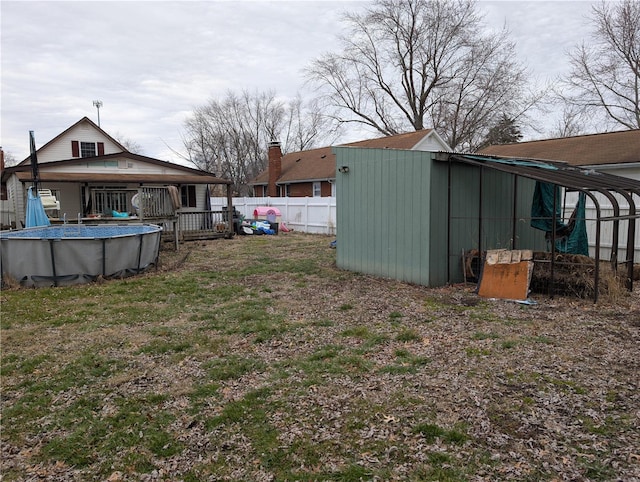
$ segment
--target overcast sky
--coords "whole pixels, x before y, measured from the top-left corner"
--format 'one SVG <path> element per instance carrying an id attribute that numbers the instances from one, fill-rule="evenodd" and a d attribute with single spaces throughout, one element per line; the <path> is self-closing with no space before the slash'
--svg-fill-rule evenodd
<path id="1" fill-rule="evenodd" d="M 280 97 L 294 97 L 299 90 L 304 96 L 302 71 L 313 58 L 337 47 L 336 37 L 341 28 L 339 17 L 342 11 L 364 8 L 366 2 L 309 1 L 12 1 L 2 0 L 0 4 L 1 30 L 1 144 L 5 152 L 22 161 L 29 153 L 29 131 L 34 130 L 37 148 L 85 116 L 97 123 L 97 110 L 92 101 L 101 99 L 100 126 L 112 136 L 130 139 L 141 146 L 142 154 L 168 161 L 179 161 L 174 151 L 182 151 L 181 135 L 184 121 L 194 109 L 211 99 L 223 97 L 228 90 L 275 90 Z M 568 67 L 565 53 L 589 37 L 590 1 L 479 1 L 479 9 L 486 14 L 487 29 L 500 29 L 505 23 L 517 45 L 518 54 L 538 81 L 542 82 L 567 72 Z"/>

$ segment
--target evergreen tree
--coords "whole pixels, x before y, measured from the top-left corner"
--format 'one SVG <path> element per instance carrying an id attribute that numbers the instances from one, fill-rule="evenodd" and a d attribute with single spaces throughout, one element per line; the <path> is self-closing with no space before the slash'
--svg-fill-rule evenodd
<path id="1" fill-rule="evenodd" d="M 514 119 L 504 114 L 497 123 L 497 124 L 490 128 L 488 133 L 480 147 L 480 149 L 491 145 L 495 145 L 515 143 L 519 142 L 523 138 L 520 128 Z"/>

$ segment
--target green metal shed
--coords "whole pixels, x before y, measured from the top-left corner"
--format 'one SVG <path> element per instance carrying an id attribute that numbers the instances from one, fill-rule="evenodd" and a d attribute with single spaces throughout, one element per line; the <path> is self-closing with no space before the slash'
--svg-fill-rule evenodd
<path id="1" fill-rule="evenodd" d="M 337 265 L 341 268 L 433 287 L 463 281 L 462 252 L 474 249 L 545 249 L 544 233 L 530 227 L 529 223 L 532 197 L 535 181 L 506 173 L 448 161 L 450 154 L 433 152 L 335 147 L 337 166 L 336 184 L 338 241 Z"/>

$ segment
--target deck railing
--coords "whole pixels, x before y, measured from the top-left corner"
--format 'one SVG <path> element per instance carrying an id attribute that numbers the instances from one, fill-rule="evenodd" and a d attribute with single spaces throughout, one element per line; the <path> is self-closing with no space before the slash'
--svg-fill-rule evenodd
<path id="1" fill-rule="evenodd" d="M 163 226 L 163 236 L 175 238 L 176 247 L 179 240 L 208 239 L 223 237 L 230 237 L 234 235 L 234 223 L 228 221 L 229 209 L 222 209 L 202 211 L 186 211 L 175 208 L 180 200 L 177 196 L 177 192 L 171 193 L 170 187 L 140 187 L 136 189 L 93 189 L 91 193 L 93 206 L 106 216 L 95 222 L 109 222 L 109 219 L 120 222 L 127 222 L 134 221 L 155 223 Z M 129 212 L 138 216 L 125 219 L 108 218 L 112 209 L 121 212 Z"/>
<path id="2" fill-rule="evenodd" d="M 85 214 L 98 214 L 106 216 L 110 216 L 113 211 L 135 214 L 142 220 L 149 219 L 170 219 L 176 217 L 176 208 L 170 192 L 171 187 L 140 187 L 135 189 L 95 188 L 91 190 L 91 212 Z"/>
<path id="3" fill-rule="evenodd" d="M 141 219 L 158 218 L 171 218 L 176 216 L 176 207 L 172 198 L 168 187 L 140 187 L 136 195 L 133 196 L 132 202 L 138 205 L 138 215 Z"/>
<path id="4" fill-rule="evenodd" d="M 206 238 L 220 236 L 229 236 L 233 235 L 233 226 L 227 220 L 227 212 L 223 210 L 212 210 L 208 211 L 183 211 L 179 212 L 179 227 L 181 238 L 188 239 Z"/>

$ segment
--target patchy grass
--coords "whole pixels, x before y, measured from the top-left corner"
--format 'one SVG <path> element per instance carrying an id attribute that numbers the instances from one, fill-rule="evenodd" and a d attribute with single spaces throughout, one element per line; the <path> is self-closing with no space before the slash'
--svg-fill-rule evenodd
<path id="1" fill-rule="evenodd" d="M 162 251 L 159 270 L 141 276 L 78 287 L 4 290 L 0 294 L 2 417 L 0 468 L 3 480 L 218 480 L 453 481 L 476 480 L 632 480 L 640 478 L 640 436 L 637 430 L 640 310 L 637 294 L 605 306 L 567 298 L 539 299 L 537 305 L 524 307 L 508 302 L 480 300 L 469 286 L 432 289 L 338 270 L 326 237 L 291 233 L 284 235 L 195 242 L 181 246 L 181 252 Z"/>

